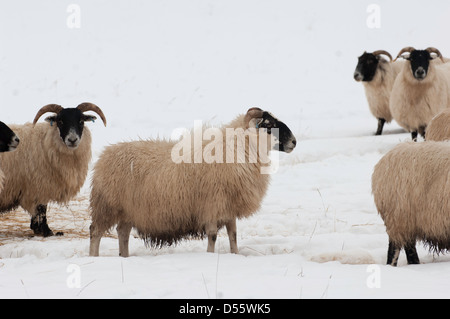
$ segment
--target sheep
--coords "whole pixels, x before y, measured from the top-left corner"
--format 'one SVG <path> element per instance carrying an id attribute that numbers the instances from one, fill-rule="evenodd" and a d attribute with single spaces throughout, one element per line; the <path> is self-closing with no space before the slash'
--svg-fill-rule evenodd
<path id="1" fill-rule="evenodd" d="M 405 250 L 408 264 L 418 264 L 419 260 L 415 246 L 417 241 L 423 241 L 432 250 L 439 253 L 448 250 L 450 246 L 450 199 L 449 195 L 450 187 L 450 144 L 443 142 L 428 141 L 423 143 L 408 142 L 399 144 L 390 151 L 376 164 L 372 177 L 372 191 L 377 210 L 384 221 L 389 239 L 389 245 L 387 257 L 387 264 L 396 266 L 401 249 Z"/>
<path id="2" fill-rule="evenodd" d="M 445 63 L 446 61 L 440 52 L 435 48 L 430 47 L 425 50 L 417 50 L 412 47 L 406 47 L 401 50 L 396 59 L 402 57 L 408 60 L 395 80 L 390 100 L 390 107 L 393 117 L 397 123 L 411 133 L 412 140 L 416 141 L 419 133 L 425 140 L 425 131 L 428 124 L 435 115 L 444 109 L 450 106 L 450 63 Z M 437 54 L 437 58 L 440 58 L 440 63 L 435 61 L 432 53 Z M 402 53 L 409 53 L 409 56 L 403 56 Z"/>
<path id="3" fill-rule="evenodd" d="M 20 140 L 18 136 L 4 123 L 0 121 L 0 153 L 13 151 L 18 147 Z M 2 191 L 4 182 L 5 175 L 4 174 L 0 166 L 0 192 Z"/>
<path id="4" fill-rule="evenodd" d="M 15 150 L 19 144 L 20 140 L 18 136 L 4 123 L 0 121 L 0 153 L 5 152 L 7 152 Z"/>
<path id="5" fill-rule="evenodd" d="M 392 57 L 389 52 L 383 50 L 379 50 L 372 53 L 365 52 L 358 58 L 358 62 L 354 74 L 354 79 L 358 82 L 362 82 L 370 110 L 372 114 L 378 121 L 378 126 L 375 135 L 381 135 L 386 122 L 390 123 L 393 118 L 389 106 L 389 102 L 390 96 L 394 82 L 404 63 L 403 61 L 392 62 Z M 389 57 L 390 61 L 385 60 L 381 55 L 385 55 Z"/>
<path id="6" fill-rule="evenodd" d="M 96 120 L 96 116 L 84 115 L 85 111 L 94 111 L 100 116 L 106 127 L 106 120 L 103 113 L 99 107 L 90 103 L 82 103 L 76 108 L 64 108 L 59 105 L 53 104 L 46 105 L 39 110 L 33 122 L 22 125 L 13 125 L 9 126 L 21 137 L 21 143 L 15 152 L 1 155 L 0 159 L 5 175 L 4 189 L 0 195 L 0 212 L 7 212 L 20 206 L 31 215 L 30 227 L 36 235 L 40 235 L 46 237 L 54 234 L 47 224 L 46 212 L 48 202 L 53 202 L 65 204 L 77 194 L 84 183 L 88 172 L 88 167 L 91 157 L 91 135 L 89 130 L 84 127 L 84 122 Z M 36 123 L 42 115 L 50 111 L 56 114 L 46 118 L 47 123 Z"/>
<path id="7" fill-rule="evenodd" d="M 100 156 L 94 168 L 91 186 L 90 207 L 92 222 L 90 229 L 90 256 L 99 256 L 100 241 L 105 231 L 117 225 L 119 240 L 119 256 L 129 257 L 128 242 L 131 229 L 135 228 L 147 246 L 160 247 L 173 244 L 183 239 L 208 237 L 207 252 L 213 252 L 218 230 L 226 225 L 231 253 L 238 253 L 236 238 L 236 219 L 252 216 L 259 209 L 268 187 L 269 175 L 260 172 L 269 163 L 264 159 L 264 151 L 259 152 L 255 161 L 235 160 L 244 156 L 249 160 L 256 144 L 255 137 L 261 141 L 277 136 L 279 150 L 290 154 L 296 145 L 296 140 L 289 128 L 270 113 L 257 108 L 251 108 L 245 115 L 241 115 L 229 124 L 217 129 L 219 138 L 215 139 L 215 155 L 222 154 L 213 161 L 195 162 L 198 152 L 195 148 L 191 149 L 191 139 L 189 138 L 188 160 L 178 162 L 174 160 L 173 154 L 181 142 L 158 140 L 134 141 L 108 146 Z M 236 148 L 243 134 L 245 138 L 245 148 Z M 230 139 L 228 135 L 229 130 L 240 132 Z M 212 145 L 203 142 L 200 152 Z M 223 161 L 225 150 L 227 154 L 227 162 Z M 228 157 L 229 152 L 233 155 Z"/>
<path id="8" fill-rule="evenodd" d="M 430 122 L 427 128 L 427 135 L 426 141 L 441 141 L 450 140 L 450 109 L 445 109 L 436 115 Z"/>

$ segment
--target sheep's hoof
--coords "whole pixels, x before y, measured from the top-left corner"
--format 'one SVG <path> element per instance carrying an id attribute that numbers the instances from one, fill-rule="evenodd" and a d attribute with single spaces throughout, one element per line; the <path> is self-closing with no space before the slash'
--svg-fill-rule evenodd
<path id="1" fill-rule="evenodd" d="M 62 231 L 58 232 L 54 235 L 57 236 L 64 236 L 64 232 L 60 232 Z"/>

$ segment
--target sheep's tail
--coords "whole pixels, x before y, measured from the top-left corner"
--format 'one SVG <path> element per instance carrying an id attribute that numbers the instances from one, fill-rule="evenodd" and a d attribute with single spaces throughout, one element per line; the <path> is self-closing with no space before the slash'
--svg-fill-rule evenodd
<path id="1" fill-rule="evenodd" d="M 199 239 L 203 239 L 207 236 L 205 232 L 198 232 L 178 233 L 178 232 L 159 234 L 150 234 L 142 233 L 138 231 L 139 237 L 143 240 L 146 247 L 149 248 L 161 248 L 178 244 L 181 240 Z"/>
<path id="2" fill-rule="evenodd" d="M 437 240 L 438 239 L 427 238 L 423 238 L 422 241 L 424 245 L 429 251 L 430 252 L 438 255 L 442 253 L 447 253 L 450 249 L 450 236 L 449 238 L 445 238 Z"/>

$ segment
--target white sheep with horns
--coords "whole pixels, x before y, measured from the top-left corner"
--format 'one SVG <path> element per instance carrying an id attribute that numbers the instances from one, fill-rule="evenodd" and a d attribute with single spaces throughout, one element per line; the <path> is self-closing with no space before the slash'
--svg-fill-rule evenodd
<path id="1" fill-rule="evenodd" d="M 31 215 L 31 222 L 30 227 L 36 235 L 50 236 L 54 234 L 48 226 L 46 214 L 48 202 L 53 202 L 65 204 L 76 196 L 84 183 L 88 172 L 88 166 L 91 159 L 91 135 L 89 129 L 83 125 L 85 121 L 93 121 L 97 117 L 90 115 L 85 115 L 84 112 L 93 111 L 99 115 L 106 126 L 106 120 L 101 108 L 91 103 L 82 103 L 76 108 L 64 108 L 59 105 L 53 104 L 46 105 L 39 110 L 33 122 L 22 125 L 10 125 L 11 129 L 15 131 L 20 137 L 20 145 L 15 152 L 0 154 L 0 161 L 5 175 L 4 188 L 0 195 L 0 213 L 5 213 L 20 206 Z M 36 123 L 42 115 L 48 112 L 56 113 L 46 118 L 47 123 Z"/>
<path id="2" fill-rule="evenodd" d="M 403 66 L 404 62 L 400 61 L 393 62 L 391 54 L 384 50 L 378 50 L 371 53 L 364 52 L 358 59 L 358 63 L 354 73 L 354 78 L 357 82 L 361 82 L 364 86 L 366 98 L 369 106 L 369 109 L 372 114 L 378 121 L 378 126 L 375 135 L 381 135 L 385 124 L 391 122 L 393 118 L 390 110 L 389 103 L 391 92 L 396 78 Z M 382 55 L 389 57 L 389 61 L 383 58 Z"/>

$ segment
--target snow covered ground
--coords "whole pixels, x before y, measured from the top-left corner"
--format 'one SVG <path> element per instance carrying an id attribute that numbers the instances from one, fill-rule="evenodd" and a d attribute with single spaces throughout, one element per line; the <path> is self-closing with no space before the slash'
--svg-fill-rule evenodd
<path id="1" fill-rule="evenodd" d="M 434 0 L 426 7 L 419 1 L 378 1 L 380 28 L 369 28 L 366 21 L 372 13 L 366 10 L 373 1 L 226 0 L 76 1 L 80 9 L 80 28 L 70 29 L 67 24 L 69 1 L 22 1 L 0 1 L 0 90 L 1 120 L 7 123 L 23 123 L 32 120 L 38 108 L 49 103 L 59 103 L 66 107 L 73 107 L 84 101 L 96 103 L 103 109 L 108 120 L 106 129 L 99 122 L 88 124 L 93 134 L 93 164 L 105 145 L 142 137 L 169 137 L 175 128 L 193 126 L 196 119 L 218 124 L 227 122 L 254 105 L 270 111 L 291 127 L 298 140 L 297 148 L 290 154 L 280 154 L 281 163 L 260 211 L 251 218 L 238 221 L 239 256 L 230 254 L 226 232 L 220 232 L 214 255 L 206 253 L 206 240 L 185 241 L 174 247 L 147 249 L 142 241 L 133 237 L 130 241 L 130 259 L 118 258 L 118 243 L 114 232 L 102 240 L 99 258 L 89 257 L 89 179 L 76 199 L 67 206 L 51 205 L 48 214 L 50 228 L 66 233 L 63 237 L 41 238 L 32 236 L 28 215 L 21 210 L 0 216 L 0 298 L 388 298 L 450 298 L 450 256 L 434 256 L 418 245 L 421 264 L 408 266 L 402 253 L 397 269 L 386 265 L 387 237 L 383 223 L 374 206 L 370 183 L 373 167 L 388 150 L 411 137 L 395 123 L 387 125 L 383 136 L 375 138 L 376 121 L 369 113 L 362 86 L 351 78 L 358 56 L 365 50 L 386 49 L 394 55 L 404 46 L 437 47 L 446 55 L 450 55 L 448 36 L 450 5 Z"/>

